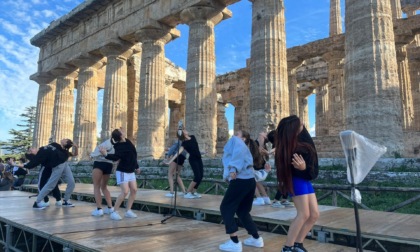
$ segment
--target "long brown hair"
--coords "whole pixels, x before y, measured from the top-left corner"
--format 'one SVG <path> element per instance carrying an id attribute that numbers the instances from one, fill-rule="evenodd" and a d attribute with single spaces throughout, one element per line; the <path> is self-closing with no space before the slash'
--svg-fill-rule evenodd
<path id="1" fill-rule="evenodd" d="M 253 166 L 256 168 L 261 168 L 264 162 L 263 156 L 261 154 L 259 150 L 259 146 L 258 145 L 255 141 L 250 138 L 250 134 L 247 131 L 241 130 L 242 134 L 242 137 L 245 138 L 245 143 L 248 147 L 250 151 L 253 158 Z"/>
<path id="2" fill-rule="evenodd" d="M 294 194 L 292 178 L 292 172 L 290 168 L 292 160 L 293 155 L 298 145 L 298 136 L 300 125 L 301 124 L 300 119 L 295 115 L 284 118 L 280 121 L 276 130 L 275 153 L 275 162 L 277 173 L 277 178 L 280 191 L 284 193 L 290 192 L 293 196 Z"/>

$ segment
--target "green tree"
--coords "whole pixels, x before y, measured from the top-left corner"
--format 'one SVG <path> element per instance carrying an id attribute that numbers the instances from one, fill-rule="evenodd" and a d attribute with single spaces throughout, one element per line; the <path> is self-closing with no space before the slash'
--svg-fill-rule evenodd
<path id="1" fill-rule="evenodd" d="M 9 134 L 13 137 L 7 141 L 1 142 L 0 143 L 3 149 L 8 151 L 12 154 L 24 154 L 28 147 L 31 147 L 35 122 L 36 112 L 36 106 L 25 107 L 25 112 L 21 115 L 23 123 L 21 124 L 17 124 L 18 127 L 23 128 L 19 130 L 13 129 L 9 130 Z"/>

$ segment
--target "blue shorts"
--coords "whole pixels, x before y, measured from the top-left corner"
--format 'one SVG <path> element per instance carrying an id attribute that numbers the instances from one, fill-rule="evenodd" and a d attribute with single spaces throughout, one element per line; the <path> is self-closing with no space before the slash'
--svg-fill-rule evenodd
<path id="1" fill-rule="evenodd" d="M 290 195 L 293 197 L 293 196 L 297 196 L 315 193 L 311 182 L 302 178 L 296 177 L 292 177 L 294 195 Z"/>

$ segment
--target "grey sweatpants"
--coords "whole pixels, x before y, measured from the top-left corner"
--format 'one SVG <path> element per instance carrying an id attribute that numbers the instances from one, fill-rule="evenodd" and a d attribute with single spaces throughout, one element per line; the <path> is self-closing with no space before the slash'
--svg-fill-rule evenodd
<path id="1" fill-rule="evenodd" d="M 54 188 L 57 184 L 60 178 L 63 177 L 64 181 L 67 183 L 67 187 L 65 193 L 64 200 L 67 201 L 69 200 L 73 191 L 75 187 L 75 183 L 73 175 L 70 167 L 67 162 L 64 163 L 59 165 L 53 168 L 51 176 L 48 181 L 41 190 L 38 194 L 37 199 L 38 204 L 39 202 L 43 201 L 44 197 L 48 195 Z"/>

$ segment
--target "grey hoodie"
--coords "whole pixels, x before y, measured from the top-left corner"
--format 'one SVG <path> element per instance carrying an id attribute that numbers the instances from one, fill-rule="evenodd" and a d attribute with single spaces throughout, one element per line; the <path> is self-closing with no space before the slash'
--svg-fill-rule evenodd
<path id="1" fill-rule="evenodd" d="M 110 139 L 107 140 L 97 146 L 94 151 L 90 154 L 90 157 L 95 161 L 111 163 L 114 161 L 106 159 L 100 152 L 100 149 L 101 147 L 106 149 L 107 150 L 107 154 L 115 154 L 115 152 L 113 144 L 112 144 Z"/>
<path id="2" fill-rule="evenodd" d="M 247 179 L 254 178 L 253 159 L 248 147 L 245 144 L 243 140 L 236 136 L 233 136 L 226 144 L 224 148 L 224 154 L 222 160 L 224 168 L 223 179 L 226 180 L 230 180 L 229 172 L 236 172 L 236 178 L 241 179 Z"/>

